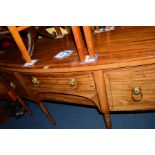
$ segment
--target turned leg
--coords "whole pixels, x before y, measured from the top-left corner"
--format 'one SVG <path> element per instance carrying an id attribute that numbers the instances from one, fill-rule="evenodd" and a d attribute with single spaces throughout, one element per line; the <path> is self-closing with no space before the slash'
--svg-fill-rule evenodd
<path id="1" fill-rule="evenodd" d="M 56 126 L 56 122 L 55 121 L 51 115 L 48 110 L 45 106 L 40 100 L 38 103 L 37 101 L 37 103 L 43 112 L 48 118 L 53 125 Z"/>
<path id="2" fill-rule="evenodd" d="M 106 126 L 106 128 L 111 129 L 112 127 L 111 118 L 110 117 L 110 113 L 104 113 L 104 117 Z"/>

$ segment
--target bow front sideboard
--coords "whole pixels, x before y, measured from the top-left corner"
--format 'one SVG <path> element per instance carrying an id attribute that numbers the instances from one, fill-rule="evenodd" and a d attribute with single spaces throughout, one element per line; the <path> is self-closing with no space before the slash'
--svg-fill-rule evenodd
<path id="1" fill-rule="evenodd" d="M 66 35 L 62 38 L 58 39 L 52 39 L 42 38 L 37 40 L 32 58 L 38 60 L 32 67 L 23 67 L 25 60 L 20 54 L 19 47 L 15 46 L 0 54 L 0 68 L 1 76 L 12 90 L 21 97 L 35 101 L 51 122 L 55 125 L 56 123 L 46 107 L 44 105 L 43 101 L 45 100 L 62 102 L 67 103 L 93 106 L 103 113 L 105 122 L 107 128 L 112 128 L 112 123 L 110 117 L 110 111 L 132 111 L 151 110 L 155 110 L 155 33 L 155 27 L 116 27 L 116 29 L 112 31 L 97 33 L 92 33 L 93 46 L 89 45 L 89 42 L 86 37 L 86 40 L 88 52 L 91 58 L 91 47 L 98 56 L 95 62 L 87 63 L 81 63 L 79 56 L 78 50 L 81 50 L 77 43 L 78 41 L 76 37 L 71 34 Z M 63 59 L 55 59 L 54 55 L 63 50 L 75 50 L 70 56 Z"/>

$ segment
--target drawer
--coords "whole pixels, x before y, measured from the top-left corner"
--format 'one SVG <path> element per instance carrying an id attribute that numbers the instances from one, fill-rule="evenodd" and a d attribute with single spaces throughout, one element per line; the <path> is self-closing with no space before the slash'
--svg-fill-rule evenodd
<path id="1" fill-rule="evenodd" d="M 15 73 L 6 72 L 8 73 L 5 72 L 3 73 L 2 74 L 4 79 L 10 88 L 14 90 L 17 94 L 24 97 L 27 96 L 27 95 L 24 89 L 21 85 L 20 82 L 22 81 L 18 81 L 15 75 L 13 74 Z"/>
<path id="2" fill-rule="evenodd" d="M 107 95 L 110 109 L 113 110 L 138 110 L 143 109 L 141 110 L 151 109 L 155 109 L 155 65 L 147 65 L 149 66 L 145 66 L 130 68 L 122 69 L 118 69 L 105 72 L 104 75 L 106 86 Z"/>
<path id="3" fill-rule="evenodd" d="M 55 91 L 58 92 L 67 93 L 67 91 L 80 91 L 95 90 L 95 86 L 92 74 L 90 73 L 81 73 L 77 72 L 79 73 L 61 73 L 55 74 L 57 73 L 52 74 L 46 73 L 47 74 L 40 73 L 42 74 L 22 74 L 23 77 L 26 84 L 29 89 L 41 92 Z"/>

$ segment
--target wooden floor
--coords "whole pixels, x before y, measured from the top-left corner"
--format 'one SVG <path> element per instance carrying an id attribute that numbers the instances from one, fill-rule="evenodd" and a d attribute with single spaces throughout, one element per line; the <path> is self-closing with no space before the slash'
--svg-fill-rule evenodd
<path id="1" fill-rule="evenodd" d="M 155 60 L 155 27 L 122 27 L 115 30 L 109 32 L 105 32 L 98 34 L 93 34 L 94 41 L 95 45 L 95 50 L 99 55 L 98 61 L 94 63 L 84 64 L 80 64 L 78 55 L 74 41 L 72 35 L 66 35 L 63 39 L 59 39 L 51 40 L 43 38 L 42 39 L 38 39 L 35 45 L 35 49 L 33 54 L 32 59 L 40 59 L 32 68 L 37 69 L 35 68 L 42 69 L 46 66 L 49 66 L 49 69 L 57 69 L 58 72 L 60 68 L 64 68 L 64 71 L 71 70 L 75 67 L 80 67 L 81 70 L 87 68 L 87 66 L 92 66 L 91 70 L 96 68 L 94 67 L 102 68 L 110 66 L 110 69 L 113 65 L 115 66 L 123 64 L 123 65 L 128 62 L 131 66 L 133 61 L 136 61 L 137 63 L 142 60 L 147 62 L 148 58 L 150 59 L 149 63 L 150 62 Z M 2 67 L 4 66 L 10 68 L 10 67 L 17 68 L 22 68 L 22 66 L 25 62 L 21 55 L 21 54 L 17 47 L 13 47 L 5 53 L 0 53 L 0 66 Z M 74 54 L 69 57 L 62 60 L 58 60 L 52 57 L 62 50 L 66 50 L 68 49 L 75 50 Z"/>

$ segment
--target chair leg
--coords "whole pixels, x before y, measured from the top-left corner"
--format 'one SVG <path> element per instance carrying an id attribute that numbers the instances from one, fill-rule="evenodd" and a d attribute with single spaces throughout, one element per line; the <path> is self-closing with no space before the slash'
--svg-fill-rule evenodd
<path id="1" fill-rule="evenodd" d="M 58 35 L 62 36 L 62 33 L 59 26 L 56 26 L 54 27 Z"/>
<path id="2" fill-rule="evenodd" d="M 23 56 L 26 61 L 27 62 L 31 62 L 31 58 L 30 55 L 29 55 L 27 50 L 19 33 L 16 27 L 14 26 L 8 26 L 8 28 L 13 37 L 15 41 Z"/>

